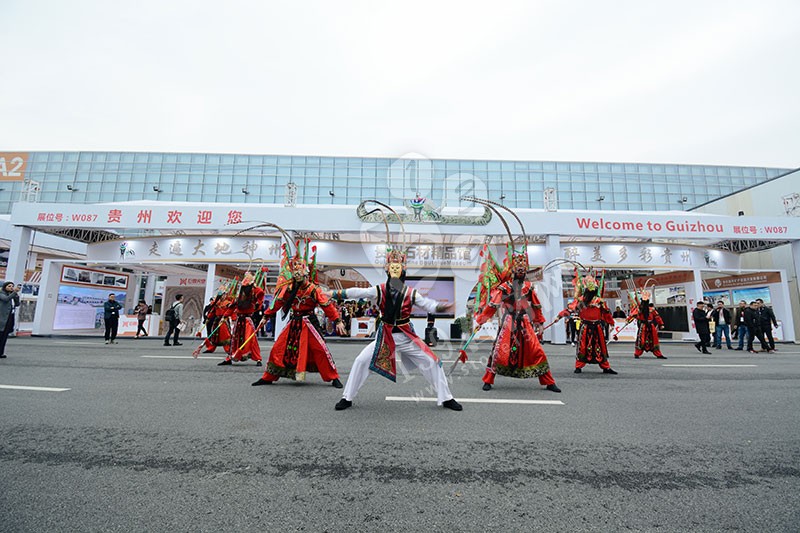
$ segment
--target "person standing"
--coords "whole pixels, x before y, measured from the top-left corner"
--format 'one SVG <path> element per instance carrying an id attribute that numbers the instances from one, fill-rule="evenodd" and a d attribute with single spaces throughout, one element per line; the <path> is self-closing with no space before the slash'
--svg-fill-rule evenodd
<path id="1" fill-rule="evenodd" d="M 145 337 L 149 335 L 144 327 L 144 322 L 146 321 L 149 307 L 144 300 L 140 300 L 138 304 L 136 309 L 137 317 L 137 330 L 135 338 L 140 338 L 141 336 Z"/>
<path id="2" fill-rule="evenodd" d="M 620 306 L 616 306 L 614 313 L 613 311 L 612 317 L 616 319 L 617 318 L 625 319 L 627 318 L 625 313 L 621 308 Z"/>
<path id="3" fill-rule="evenodd" d="M 179 342 L 179 337 L 180 331 L 179 326 L 181 322 L 183 311 L 183 294 L 177 294 L 173 303 L 165 313 L 165 319 L 168 324 L 168 331 L 164 339 L 164 346 L 179 346 L 183 344 Z M 170 338 L 174 334 L 174 336 L 172 344 L 170 344 Z"/>
<path id="4" fill-rule="evenodd" d="M 206 329 L 206 338 L 210 337 L 212 333 L 214 325 L 214 318 L 215 298 L 211 297 L 208 303 L 203 310 L 203 319 Z"/>
<path id="5" fill-rule="evenodd" d="M 706 305 L 704 301 L 698 301 L 695 309 L 693 310 L 692 315 L 696 330 L 700 339 L 694 346 L 704 354 L 711 354 L 707 349 L 710 344 L 710 327 L 709 323 L 710 317 L 710 311 L 706 311 Z"/>
<path id="6" fill-rule="evenodd" d="M 489 320 L 500 310 L 501 314 L 499 332 L 491 350 L 483 380 L 483 391 L 492 390 L 497 375 L 523 379 L 537 378 L 540 385 L 555 393 L 561 392 L 552 375 L 548 360 L 539 340 L 545 320 L 541 310 L 541 304 L 532 282 L 527 279 L 528 265 L 527 246 L 521 250 L 512 250 L 510 254 L 510 272 L 502 278 L 510 278 L 490 290 L 489 303 L 475 317 L 476 325 L 481 326 Z"/>
<path id="7" fill-rule="evenodd" d="M 762 351 L 770 351 L 769 345 L 765 340 L 762 328 L 761 316 L 759 312 L 757 301 L 751 301 L 749 306 L 745 312 L 745 320 L 750 333 L 747 349 L 749 353 L 759 353 L 753 349 L 753 340 L 755 336 L 760 342 Z"/>
<path id="8" fill-rule="evenodd" d="M 711 319 L 715 322 L 714 345 L 715 349 L 721 349 L 722 337 L 724 334 L 726 341 L 727 347 L 730 351 L 732 348 L 730 333 L 731 315 L 729 310 L 724 307 L 723 301 L 718 301 L 716 307 L 711 313 Z"/>
<path id="9" fill-rule="evenodd" d="M 773 311 L 770 307 L 766 307 L 763 300 L 759 298 L 756 301 L 758 307 L 760 323 L 762 332 L 769 347 L 770 352 L 776 351 L 774 337 L 773 339 L 772 328 L 778 326 L 776 318 Z"/>
<path id="10" fill-rule="evenodd" d="M 117 344 L 116 338 L 118 330 L 119 318 L 119 311 L 122 307 L 120 303 L 116 301 L 115 293 L 110 293 L 107 300 L 104 304 L 105 341 L 105 344 Z"/>
<path id="11" fill-rule="evenodd" d="M 741 299 L 734 315 L 734 326 L 738 340 L 738 346 L 735 350 L 741 351 L 747 341 L 745 337 L 749 338 L 751 334 L 745 320 L 745 316 L 747 308 L 747 302 Z"/>
<path id="12" fill-rule="evenodd" d="M 10 281 L 5 281 L 0 292 L 0 329 L 0 358 L 6 358 L 5 349 L 6 344 L 9 334 L 14 330 L 14 307 L 20 305 L 19 289 Z"/>
<path id="13" fill-rule="evenodd" d="M 660 344 L 658 335 L 658 331 L 664 328 L 664 323 L 657 311 L 654 304 L 650 300 L 651 296 L 650 292 L 645 290 L 641 295 L 641 300 L 636 308 L 636 314 L 631 315 L 631 320 L 637 320 L 637 333 L 635 345 L 634 356 L 637 360 L 646 351 L 651 351 L 656 358 L 666 359 L 660 349 Z"/>
<path id="14" fill-rule="evenodd" d="M 260 317 L 259 323 L 255 323 L 252 317 L 262 307 L 265 291 L 262 286 L 264 279 L 262 270 L 253 275 L 250 271 L 246 273 L 239 288 L 238 294 L 232 305 L 236 315 L 235 323 L 230 341 L 228 355 L 218 366 L 231 365 L 235 362 L 239 362 L 251 359 L 256 362 L 256 366 L 262 366 L 262 359 L 256 331 L 260 328 Z"/>

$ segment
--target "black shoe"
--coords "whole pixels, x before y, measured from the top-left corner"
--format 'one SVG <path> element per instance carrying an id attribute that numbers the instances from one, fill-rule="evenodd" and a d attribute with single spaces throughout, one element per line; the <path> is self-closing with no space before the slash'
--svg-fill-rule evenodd
<path id="1" fill-rule="evenodd" d="M 738 347 L 733 350 L 737 351 L 741 351 L 744 349 L 740 347 Z"/>
<path id="2" fill-rule="evenodd" d="M 341 382 L 338 378 L 336 378 L 332 380 L 332 387 L 339 389 L 341 389 L 343 388 L 343 384 Z"/>
<path id="3" fill-rule="evenodd" d="M 261 378 L 260 377 L 258 381 L 252 383 L 251 386 L 271 385 L 274 382 L 265 380 Z"/>
<path id="4" fill-rule="evenodd" d="M 662 355 L 658 355 L 660 356 L 656 356 L 656 358 L 661 359 L 667 359 L 667 357 Z"/>
<path id="5" fill-rule="evenodd" d="M 492 389 L 492 385 L 488 383 L 484 383 L 483 387 L 481 388 L 485 391 L 488 391 Z"/>
<path id="6" fill-rule="evenodd" d="M 702 351 L 702 347 L 700 343 L 696 343 L 695 345 L 694 343 L 695 348 L 699 351 Z"/>
<path id="7" fill-rule="evenodd" d="M 206 349 L 208 350 L 203 350 L 205 351 L 201 352 L 205 354 L 212 353 L 214 352 L 211 350 Z"/>
<path id="8" fill-rule="evenodd" d="M 173 345 L 174 346 L 182 346 L 182 343 L 178 342 L 174 342 Z"/>
<path id="9" fill-rule="evenodd" d="M 606 374 L 610 374 L 615 375 L 619 373 L 610 368 L 605 368 L 607 369 L 603 369 L 603 373 Z"/>
<path id="10" fill-rule="evenodd" d="M 641 357 L 638 355 L 634 355 L 635 359 L 639 359 Z"/>
<path id="11" fill-rule="evenodd" d="M 719 346 L 715 346 L 716 349 L 721 349 L 722 348 L 721 345 Z"/>
<path id="12" fill-rule="evenodd" d="M 217 366 L 221 366 L 232 365 L 232 361 L 228 359 L 227 359 L 217 364 Z"/>
<path id="13" fill-rule="evenodd" d="M 262 361 L 257 361 L 256 364 L 256 366 L 260 367 L 261 365 L 262 367 Z"/>
<path id="14" fill-rule="evenodd" d="M 171 346 L 171 344 L 167 342 L 166 343 L 165 341 L 164 346 Z M 108 341 L 105 342 L 108 343 Z"/>
<path id="15" fill-rule="evenodd" d="M 335 405 L 335 410 L 344 410 L 352 406 L 352 401 L 347 400 L 343 398 Z"/>
<path id="16" fill-rule="evenodd" d="M 551 384 L 546 387 L 547 390 L 557 393 L 561 393 L 562 392 L 560 388 L 556 385 L 555 384 Z"/>
<path id="17" fill-rule="evenodd" d="M 6 358 L 8 357 L 4 354 L 2 355 L 0 355 L 0 358 Z"/>
<path id="18" fill-rule="evenodd" d="M 454 399 L 451 399 L 444 402 L 443 402 L 442 406 L 448 409 L 450 409 L 456 411 L 462 411 L 463 407 Z"/>
<path id="19" fill-rule="evenodd" d="M 581 368 L 575 368 L 574 371 L 574 373 L 579 374 L 583 371 L 582 370 Z"/>
<path id="20" fill-rule="evenodd" d="M 711 352 L 707 351 L 709 350 L 703 349 L 702 353 L 705 354 L 711 354 Z"/>

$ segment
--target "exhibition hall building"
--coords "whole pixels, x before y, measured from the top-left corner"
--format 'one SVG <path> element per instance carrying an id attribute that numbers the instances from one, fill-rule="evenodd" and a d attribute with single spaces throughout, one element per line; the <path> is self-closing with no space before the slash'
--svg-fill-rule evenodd
<path id="1" fill-rule="evenodd" d="M 261 224 L 278 223 L 295 238 L 309 238 L 316 245 L 321 284 L 334 288 L 382 283 L 386 236 L 383 221 L 364 201 L 374 199 L 392 206 L 400 218 L 390 218 L 390 239 L 408 247 L 408 282 L 433 298 L 456 303 L 456 312 L 435 317 L 441 338 L 459 338 L 463 332 L 453 326 L 469 313 L 484 244 L 502 258 L 508 237 L 504 225 L 494 212 L 465 198 L 487 198 L 515 211 L 523 227 L 508 216 L 509 227 L 519 242 L 527 238 L 530 265 L 541 266 L 558 257 L 604 272 L 608 305 L 628 310 L 632 291 L 648 283 L 665 322 L 664 339 L 678 341 L 697 339 L 690 312 L 698 300 L 721 301 L 728 307 L 760 298 L 773 308 L 780 324 L 774 335 L 785 342 L 798 340 L 800 310 L 797 282 L 800 256 L 800 173 L 797 169 L 673 164 L 428 159 L 414 153 L 395 158 L 116 152 L 1 152 L 0 157 L 0 247 L 8 279 L 22 284 L 23 304 L 18 313 L 19 335 L 97 335 L 102 323 L 102 303 L 112 291 L 126 308 L 120 334 L 132 336 L 137 324 L 131 310 L 141 298 L 154 307 L 147 326 L 154 335 L 162 331 L 164 305 L 178 293 L 185 295 L 187 315 L 199 327 L 204 305 L 220 284 L 258 266 L 268 267 L 272 283 L 280 260 L 281 234 Z M 571 295 L 572 269 L 560 266 L 533 273 L 548 321 L 564 308 Z M 360 320 L 350 329 L 354 337 L 370 337 L 375 321 Z M 554 343 L 566 342 L 564 327 L 549 328 L 544 339 Z M 480 336 L 491 339 L 494 327 L 487 323 Z M 427 318 L 421 310 L 414 319 L 422 329 Z"/>

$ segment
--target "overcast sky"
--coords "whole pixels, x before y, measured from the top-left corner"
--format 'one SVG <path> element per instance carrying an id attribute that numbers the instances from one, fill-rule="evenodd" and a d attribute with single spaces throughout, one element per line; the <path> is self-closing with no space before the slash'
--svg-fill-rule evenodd
<path id="1" fill-rule="evenodd" d="M 799 167 L 800 159 L 800 1 L 662 1 L 394 2 L 354 1 L 288 2 L 199 0 L 75 1 L 0 0 L 0 46 L 3 74 L 0 86 L 0 150 L 122 150 L 343 155 L 396 157 L 413 151 L 433 158 L 447 158 L 701 163 Z"/>

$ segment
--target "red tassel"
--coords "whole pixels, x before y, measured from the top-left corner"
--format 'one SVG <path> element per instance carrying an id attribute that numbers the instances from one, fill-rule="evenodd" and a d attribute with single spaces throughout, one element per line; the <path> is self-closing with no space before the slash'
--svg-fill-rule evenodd
<path id="1" fill-rule="evenodd" d="M 466 351 L 462 349 L 463 350 L 459 350 L 459 361 L 462 361 L 460 362 L 465 363 L 468 359 L 468 357 Z"/>

